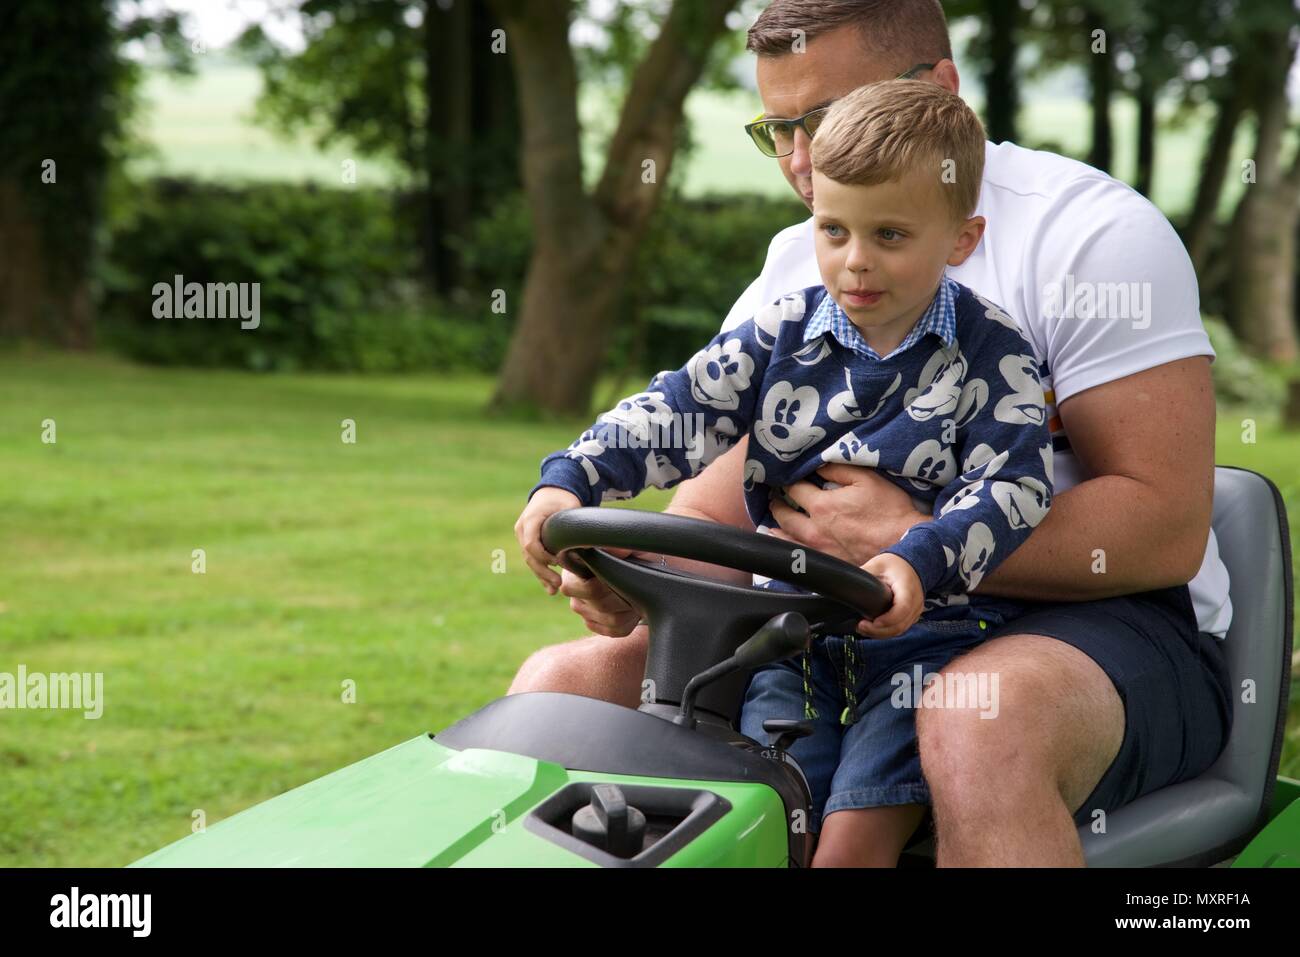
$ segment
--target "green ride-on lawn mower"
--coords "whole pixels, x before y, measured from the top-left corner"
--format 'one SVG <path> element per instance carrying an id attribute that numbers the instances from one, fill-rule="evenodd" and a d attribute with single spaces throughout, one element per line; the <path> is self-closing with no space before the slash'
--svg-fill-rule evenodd
<path id="1" fill-rule="evenodd" d="M 773 718 L 763 724 L 771 740 L 754 741 L 736 731 L 744 691 L 752 669 L 798 654 L 819 635 L 849 632 L 860 617 L 874 617 L 888 606 L 888 590 L 869 573 L 831 556 L 804 548 L 799 594 L 740 586 L 615 556 L 606 547 L 667 554 L 775 578 L 791 577 L 791 546 L 768 536 L 681 517 L 621 509 L 582 508 L 555 514 L 545 524 L 544 541 L 569 567 L 592 572 L 641 611 L 651 628 L 646 677 L 651 700 L 634 709 L 558 692 L 502 697 L 437 734 L 425 734 L 276 797 L 150 854 L 133 866 L 758 866 L 808 866 L 812 855 L 808 786 L 786 747 L 811 729 L 809 722 Z M 1253 701 L 1236 705 L 1232 738 L 1214 766 L 1196 779 L 1158 790 L 1110 814 L 1105 833 L 1079 829 L 1090 866 L 1207 865 L 1233 860 L 1235 866 L 1300 866 L 1300 782 L 1275 777 L 1288 698 L 1292 618 L 1290 554 L 1282 503 L 1273 485 L 1253 472 L 1220 468 L 1216 477 L 1215 526 L 1221 552 L 1233 576 L 1234 622 L 1226 644 L 1234 682 L 1252 681 Z M 919 831 L 903 861 L 924 864 L 932 854 L 930 841 Z"/>

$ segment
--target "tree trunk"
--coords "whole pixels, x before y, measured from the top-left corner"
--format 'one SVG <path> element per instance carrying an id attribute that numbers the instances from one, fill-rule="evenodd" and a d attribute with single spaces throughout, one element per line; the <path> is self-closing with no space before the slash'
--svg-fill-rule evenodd
<path id="1" fill-rule="evenodd" d="M 475 1 L 472 11 L 471 27 L 476 55 L 472 58 L 471 73 L 473 95 L 474 140 L 478 148 L 475 158 L 476 175 L 472 183 L 472 205 L 476 214 L 487 212 L 502 196 L 519 189 L 519 137 L 520 117 L 509 55 L 493 53 L 488 40 L 501 25 L 488 4 Z"/>
<path id="2" fill-rule="evenodd" d="M 1184 233 L 1185 242 L 1198 276 L 1206 269 L 1212 232 L 1217 223 L 1217 212 L 1231 155 L 1231 148 L 1247 102 L 1240 69 L 1235 66 L 1229 76 L 1227 89 L 1217 99 L 1217 113 L 1214 127 L 1206 147 L 1195 197 Z"/>
<path id="3" fill-rule="evenodd" d="M 1248 349 L 1258 355 L 1281 362 L 1293 362 L 1300 355 L 1295 326 L 1294 296 L 1297 199 L 1300 194 L 1300 155 L 1288 174 L 1282 171 L 1280 153 L 1289 118 L 1285 83 L 1295 51 L 1285 35 L 1271 34 L 1257 38 L 1256 49 L 1260 71 L 1259 82 L 1253 84 L 1253 109 L 1259 122 L 1254 153 L 1255 183 L 1248 183 L 1234 216 L 1231 233 L 1232 267 L 1229 291 L 1229 319 Z"/>
<path id="4" fill-rule="evenodd" d="M 0 334 L 15 336 L 29 336 L 41 332 L 37 317 L 46 295 L 42 278 L 45 272 L 40 234 L 24 207 L 19 191 L 11 180 L 0 180 L 0 241 L 3 245 L 4 255 L 0 255 Z"/>
<path id="5" fill-rule="evenodd" d="M 464 233 L 472 217 L 468 184 L 470 169 L 468 160 L 471 144 L 470 115 L 472 98 L 470 64 L 472 43 L 488 41 L 471 36 L 469 0 L 460 0 L 449 5 L 429 4 L 424 34 L 426 119 L 424 137 L 426 182 L 422 223 L 422 261 L 425 277 L 434 291 L 448 292 L 457 281 L 456 263 L 448 241 Z"/>
<path id="6" fill-rule="evenodd" d="M 1137 121 L 1137 162 L 1135 190 L 1150 198 L 1153 181 L 1157 119 L 1155 85 L 1143 75 L 1136 96 L 1138 108 Z"/>
<path id="7" fill-rule="evenodd" d="M 1300 429 L 1300 380 L 1290 380 L 1287 387 L 1287 397 L 1283 415 L 1283 425 L 1288 429 Z"/>
<path id="8" fill-rule="evenodd" d="M 643 234 L 669 176 L 685 97 L 702 73 L 709 50 L 725 27 L 725 16 L 738 0 L 675 0 L 659 34 L 633 76 L 598 184 L 591 194 L 584 190 L 577 110 L 577 76 L 568 37 L 571 4 L 566 0 L 493 0 L 506 27 L 523 121 L 523 177 L 532 217 L 534 240 L 520 314 L 491 404 L 496 408 L 533 407 L 559 414 L 586 416 L 613 322 Z"/>
<path id="9" fill-rule="evenodd" d="M 1090 53 L 1089 69 L 1091 112 L 1091 142 L 1087 160 L 1088 164 L 1098 169 L 1109 172 L 1112 163 L 1113 140 L 1110 110 L 1114 84 L 1114 70 L 1109 47 L 1104 53 Z M 1095 11 L 1089 9 L 1087 21 L 1089 43 L 1095 30 L 1107 30 L 1103 18 Z"/>
<path id="10" fill-rule="evenodd" d="M 451 0 L 449 4 L 430 3 L 424 35 L 426 117 L 424 135 L 424 156 L 412 168 L 424 167 L 426 181 L 420 218 L 422 266 L 431 288 L 445 294 L 454 290 L 463 279 L 457 242 L 467 237 L 475 219 L 508 192 L 518 187 L 517 110 L 508 56 L 492 52 L 493 31 L 501 25 L 481 0 Z"/>
<path id="11" fill-rule="evenodd" d="M 1018 93 L 1016 77 L 1016 61 L 1018 44 L 1017 31 L 1019 12 L 1018 0 L 986 0 L 987 26 L 990 32 L 990 58 L 984 79 L 986 96 L 985 113 L 988 138 L 994 142 L 1013 141 L 1017 140 L 1016 123 L 1018 108 Z"/>
<path id="12" fill-rule="evenodd" d="M 40 228 L 27 209 L 20 191 L 11 180 L 2 180 L 0 184 L 0 291 L 0 335 L 40 339 L 73 349 L 88 349 L 94 345 L 94 315 L 88 282 L 84 276 L 74 276 L 51 269 L 47 244 Z"/>
<path id="13" fill-rule="evenodd" d="M 124 102 L 116 82 L 120 82 L 118 47 L 124 36 L 113 23 L 113 5 L 103 1 L 59 4 L 0 4 L 0 135 L 4 143 L 4 159 L 0 173 L 0 334 L 43 339 L 70 348 L 88 348 L 94 344 L 94 318 L 90 281 L 102 219 L 103 188 L 109 166 L 109 149 Z"/>

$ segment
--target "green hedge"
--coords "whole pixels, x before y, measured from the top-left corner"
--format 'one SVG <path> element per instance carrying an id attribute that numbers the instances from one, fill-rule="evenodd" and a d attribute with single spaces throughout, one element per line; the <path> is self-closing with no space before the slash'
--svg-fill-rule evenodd
<path id="1" fill-rule="evenodd" d="M 125 216 L 112 224 L 109 253 L 102 274 L 105 339 L 138 359 L 167 364 L 236 366 L 261 370 L 308 368 L 373 370 L 427 365 L 436 359 L 440 348 L 437 324 L 424 315 L 411 291 L 416 252 L 398 226 L 393 193 L 266 184 L 233 187 L 180 180 L 156 180 L 138 184 Z M 238 318 L 156 318 L 154 284 L 171 282 L 178 273 L 186 283 L 259 283 L 260 325 L 255 329 L 242 330 Z"/>
<path id="2" fill-rule="evenodd" d="M 1275 368 L 1247 354 L 1226 322 L 1216 317 L 1203 315 L 1202 320 L 1216 354 L 1212 369 L 1217 401 L 1226 406 L 1250 408 L 1258 414 L 1279 415 L 1286 400 L 1287 387 L 1283 375 Z"/>
<path id="3" fill-rule="evenodd" d="M 467 280 L 451 301 L 433 305 L 416 294 L 417 249 L 412 201 L 397 193 L 281 184 L 224 185 L 160 178 L 136 184 L 110 229 L 109 255 L 101 270 L 105 339 L 137 359 L 164 364 L 233 366 L 272 371 L 308 368 L 368 371 L 413 368 L 469 368 L 492 372 L 504 356 L 514 317 L 491 312 L 492 291 L 504 288 L 511 302 L 520 303 L 531 243 L 529 216 L 521 193 L 507 193 L 459 249 Z M 670 195 L 651 224 L 611 336 L 610 365 L 633 375 L 679 365 L 716 331 L 732 304 L 761 269 L 771 235 L 808 215 L 800 203 L 742 195 L 689 200 Z M 260 327 L 241 331 L 238 319 L 155 318 L 153 288 L 179 274 L 188 282 L 258 282 L 260 290 Z"/>
<path id="4" fill-rule="evenodd" d="M 514 317 L 491 312 L 493 290 L 504 289 L 510 302 L 519 304 L 531 246 L 530 220 L 522 194 L 509 193 L 471 230 L 460 251 L 466 283 L 450 303 L 432 304 L 417 294 L 413 200 L 389 191 L 328 189 L 280 184 L 233 186 L 162 179 L 139 184 L 111 227 L 110 253 L 101 271 L 105 338 L 138 359 L 166 364 L 235 366 L 269 371 L 302 368 L 369 371 L 451 368 L 494 372 L 504 356 Z M 608 369 L 631 386 L 654 371 L 678 367 L 715 334 L 734 301 L 761 270 L 771 236 L 808 215 L 801 203 L 750 195 L 687 199 L 670 194 L 656 213 L 641 249 L 613 330 Z M 259 282 L 261 322 L 257 330 L 241 330 L 239 319 L 155 319 L 153 287 L 180 273 L 187 282 Z M 1283 400 L 1285 385 L 1241 349 L 1224 323 L 1207 316 L 1206 326 L 1219 358 L 1213 365 L 1219 401 L 1277 411 Z"/>
<path id="5" fill-rule="evenodd" d="M 779 230 L 807 218 L 807 209 L 796 200 L 776 200 L 756 195 L 743 194 L 721 197 L 710 196 L 690 200 L 671 194 L 658 209 L 645 238 L 613 330 L 609 365 L 637 375 L 680 366 L 717 332 L 736 299 L 761 271 L 769 242 Z M 486 303 L 494 289 L 505 289 L 509 302 L 519 302 L 531 246 L 529 213 L 521 194 L 505 196 L 492 213 L 480 220 L 459 252 L 468 272 L 468 301 Z"/>

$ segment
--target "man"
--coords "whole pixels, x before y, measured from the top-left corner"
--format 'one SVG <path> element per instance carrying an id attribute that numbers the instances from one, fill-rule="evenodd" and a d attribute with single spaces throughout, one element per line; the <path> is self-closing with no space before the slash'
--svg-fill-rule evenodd
<path id="1" fill-rule="evenodd" d="M 1209 527 L 1213 486 L 1214 398 L 1209 366 L 1213 353 L 1200 322 L 1196 279 L 1178 238 L 1160 212 L 1126 186 L 1075 161 L 1006 144 L 988 145 L 979 208 L 988 224 L 982 245 L 951 276 L 1007 309 L 1033 345 L 1048 398 L 1056 492 L 1052 510 L 1022 546 L 976 590 L 1039 603 L 1029 612 L 947 666 L 945 672 L 997 675 L 1000 697 L 998 719 L 984 721 L 975 709 L 918 709 L 915 728 L 931 797 L 940 866 L 1082 865 L 1077 827 L 1150 791 L 1198 774 L 1212 763 L 1228 737 L 1232 704 L 1219 640 L 1230 622 L 1227 577 Z M 809 148 L 819 109 L 866 83 L 904 75 L 959 91 L 944 19 L 938 0 L 774 0 L 748 32 L 765 119 L 787 121 L 757 137 L 811 211 L 814 205 Z M 534 653 L 521 670 L 510 693 L 554 689 L 637 705 L 647 638 L 637 614 L 599 584 L 564 574 L 561 588 L 594 636 Z M 787 493 L 806 515 L 781 502 L 772 507 L 785 537 L 861 565 L 926 518 L 905 493 L 867 469 L 837 464 L 819 473 L 839 489 L 796 483 Z M 723 328 L 741 322 L 768 301 L 818 282 L 810 219 L 775 236 L 763 272 L 734 306 Z M 741 490 L 746 453 L 743 441 L 678 490 L 668 511 L 749 527 Z"/>

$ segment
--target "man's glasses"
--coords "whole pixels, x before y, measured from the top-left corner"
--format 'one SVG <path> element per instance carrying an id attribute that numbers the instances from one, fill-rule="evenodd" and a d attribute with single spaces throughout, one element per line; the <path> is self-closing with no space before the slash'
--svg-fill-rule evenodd
<path id="1" fill-rule="evenodd" d="M 762 119 L 762 114 L 744 128 L 761 152 L 768 157 L 777 158 L 789 155 L 794 151 L 795 129 L 802 129 L 810 141 L 830 108 L 829 104 L 792 119 Z M 935 63 L 916 64 L 896 78 L 901 79 L 913 79 L 917 73 L 934 68 Z"/>

